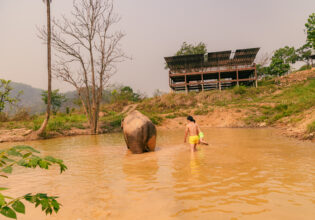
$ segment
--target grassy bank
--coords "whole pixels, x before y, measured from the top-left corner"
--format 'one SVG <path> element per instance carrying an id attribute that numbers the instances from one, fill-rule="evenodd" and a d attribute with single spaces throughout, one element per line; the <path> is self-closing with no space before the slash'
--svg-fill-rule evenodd
<path id="1" fill-rule="evenodd" d="M 77 128 L 82 129 L 86 128 L 87 124 L 87 121 L 85 116 L 81 114 L 73 114 L 69 115 L 65 114 L 58 114 L 56 115 L 52 115 L 47 126 L 47 131 L 50 132 L 59 132 L 67 130 L 69 130 L 72 128 Z M 12 119 L 5 122 L 1 122 L 0 124 L 0 128 L 3 129 L 12 129 L 25 128 L 33 130 L 38 130 L 42 123 L 45 117 L 44 115 L 35 115 L 33 116 L 29 116 L 24 119 L 16 120 Z"/>

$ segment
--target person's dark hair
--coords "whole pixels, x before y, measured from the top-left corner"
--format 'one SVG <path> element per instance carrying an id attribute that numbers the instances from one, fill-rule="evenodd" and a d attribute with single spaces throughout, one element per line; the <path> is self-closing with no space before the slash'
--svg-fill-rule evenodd
<path id="1" fill-rule="evenodd" d="M 195 123 L 195 119 L 191 116 L 190 115 L 187 117 L 187 121 L 188 120 Z"/>

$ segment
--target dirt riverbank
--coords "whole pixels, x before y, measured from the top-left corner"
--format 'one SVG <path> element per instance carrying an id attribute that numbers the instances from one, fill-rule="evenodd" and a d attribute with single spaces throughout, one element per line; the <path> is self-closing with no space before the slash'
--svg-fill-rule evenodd
<path id="1" fill-rule="evenodd" d="M 251 112 L 251 109 L 244 110 L 236 109 L 217 108 L 207 115 L 198 115 L 194 116 L 195 120 L 196 120 L 200 127 L 225 128 L 258 128 L 271 127 L 276 128 L 275 131 L 282 135 L 289 137 L 294 138 L 301 140 L 308 140 L 315 141 L 314 134 L 307 132 L 307 125 L 315 120 L 315 108 L 306 112 L 301 116 L 302 118 L 300 121 L 294 123 L 288 118 L 282 120 L 278 122 L 271 126 L 268 125 L 264 122 L 258 123 L 254 125 L 249 125 L 246 123 L 246 119 Z M 170 130 L 180 128 L 185 126 L 186 121 L 186 117 L 179 117 L 174 119 L 167 119 L 157 128 L 164 130 Z"/>
<path id="2" fill-rule="evenodd" d="M 198 115 L 194 116 L 200 127 L 225 128 L 254 128 L 269 127 L 264 123 L 258 123 L 256 126 L 248 125 L 245 121 L 251 111 L 250 109 L 228 109 L 223 107 L 221 108 L 215 108 L 212 112 L 205 115 Z M 315 120 L 315 108 L 304 113 L 303 115 L 303 119 L 296 123 L 292 123 L 287 119 L 277 123 L 272 127 L 276 128 L 275 131 L 282 135 L 301 140 L 308 140 L 315 141 L 314 134 L 312 133 L 308 133 L 306 129 L 306 125 Z M 21 128 L 20 129 L 0 130 L 0 142 L 18 142 L 30 140 L 29 135 L 32 131 L 31 129 Z M 157 126 L 158 130 L 169 130 L 181 128 L 184 128 L 186 121 L 186 117 L 179 117 L 171 119 L 165 119 L 162 124 Z M 85 135 L 91 134 L 89 129 L 83 129 L 73 128 L 62 132 L 51 132 L 47 138 L 52 138 L 72 136 Z M 121 129 L 117 129 L 113 132 L 119 132 Z M 101 131 L 101 133 L 109 133 L 105 131 Z M 45 138 L 39 137 L 37 139 L 43 139 Z"/>

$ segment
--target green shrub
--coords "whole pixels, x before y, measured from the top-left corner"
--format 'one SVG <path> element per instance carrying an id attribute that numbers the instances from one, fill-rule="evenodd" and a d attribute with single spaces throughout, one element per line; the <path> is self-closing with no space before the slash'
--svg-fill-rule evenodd
<path id="1" fill-rule="evenodd" d="M 200 108 L 202 109 L 198 109 L 194 111 L 194 115 L 207 115 L 210 111 L 209 110 L 205 108 Z"/>
<path id="2" fill-rule="evenodd" d="M 152 123 L 156 125 L 160 125 L 162 123 L 163 119 L 162 117 L 156 115 L 152 115 L 148 118 L 152 121 Z"/>
<path id="3" fill-rule="evenodd" d="M 72 122 L 72 123 L 74 122 L 83 123 L 87 122 L 86 116 L 82 114 L 83 115 L 79 114 L 74 114 L 76 115 L 67 115 L 65 118 L 66 121 L 68 122 Z"/>
<path id="4" fill-rule="evenodd" d="M 71 125 L 67 123 L 64 122 L 66 121 L 61 118 L 51 118 L 53 119 L 48 122 L 47 130 L 50 131 L 55 131 L 59 132 L 65 130 L 69 130 L 71 129 Z"/>
<path id="5" fill-rule="evenodd" d="M 306 65 L 308 64 L 301 66 L 299 69 L 299 71 L 302 71 L 312 69 L 312 66 L 310 65 Z"/>
<path id="6" fill-rule="evenodd" d="M 258 86 L 267 86 L 274 85 L 276 84 L 274 78 L 270 77 L 265 77 L 265 78 L 259 81 L 258 82 Z"/>
<path id="7" fill-rule="evenodd" d="M 268 117 L 264 115 L 262 116 L 260 116 L 253 119 L 255 122 L 260 123 L 258 122 L 263 122 L 268 119 Z"/>
<path id="8" fill-rule="evenodd" d="M 286 111 L 288 109 L 288 105 L 286 104 L 279 104 L 275 106 L 274 109 L 279 112 Z"/>
<path id="9" fill-rule="evenodd" d="M 43 119 L 38 117 L 37 117 L 33 119 L 33 125 L 32 129 L 34 130 L 38 130 L 40 127 L 43 121 Z"/>
<path id="10" fill-rule="evenodd" d="M 162 123 L 163 119 L 162 117 L 157 115 L 158 114 L 146 112 L 144 111 L 140 111 L 141 113 L 145 115 L 151 120 L 153 124 L 158 125 L 160 125 Z"/>
<path id="11" fill-rule="evenodd" d="M 225 106 L 229 103 L 225 100 L 221 100 L 223 101 L 216 101 L 214 104 L 214 105 L 223 107 L 224 106 Z"/>
<path id="12" fill-rule="evenodd" d="M 56 115 L 51 117 L 48 123 L 47 127 L 47 131 L 53 131 L 60 132 L 64 130 L 69 130 L 73 127 L 80 128 L 78 129 L 83 129 L 85 128 L 84 123 L 88 122 L 85 116 L 85 115 L 74 114 L 70 115 L 62 114 L 58 114 Z M 44 119 L 43 116 L 39 116 L 41 117 L 35 117 L 32 122 L 33 126 L 32 127 L 33 130 L 38 130 L 40 127 Z"/>
<path id="13" fill-rule="evenodd" d="M 235 86 L 233 89 L 234 94 L 237 94 L 242 95 L 246 93 L 247 89 L 245 86 Z"/>
<path id="14" fill-rule="evenodd" d="M 110 122 L 109 121 L 110 125 L 111 126 L 116 128 L 121 126 L 121 121 L 123 120 L 124 116 L 122 115 L 117 115 L 113 117 L 112 118 Z"/>
<path id="15" fill-rule="evenodd" d="M 177 115 L 175 114 L 169 114 L 171 115 L 166 115 L 165 118 L 172 119 L 177 118 Z"/>
<path id="16" fill-rule="evenodd" d="M 307 125 L 307 132 L 310 133 L 315 132 L 315 121 L 313 121 L 313 122 Z"/>
<path id="17" fill-rule="evenodd" d="M 73 123 L 72 126 L 73 127 L 80 129 L 85 129 L 86 128 L 83 124 L 79 123 Z"/>
<path id="18" fill-rule="evenodd" d="M 172 114 L 170 114 L 165 116 L 165 118 L 172 119 L 179 117 L 186 117 L 189 115 L 187 113 L 183 112 L 176 112 Z"/>

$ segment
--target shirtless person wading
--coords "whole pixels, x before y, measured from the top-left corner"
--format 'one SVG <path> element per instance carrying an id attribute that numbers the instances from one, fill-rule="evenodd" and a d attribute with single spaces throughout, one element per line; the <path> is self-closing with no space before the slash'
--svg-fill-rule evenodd
<path id="1" fill-rule="evenodd" d="M 184 141 L 185 144 L 186 142 L 187 136 L 189 133 L 189 143 L 191 148 L 191 152 L 195 152 L 197 150 L 196 147 L 199 142 L 199 128 L 192 116 L 189 116 L 187 117 L 188 123 L 186 126 Z"/>

